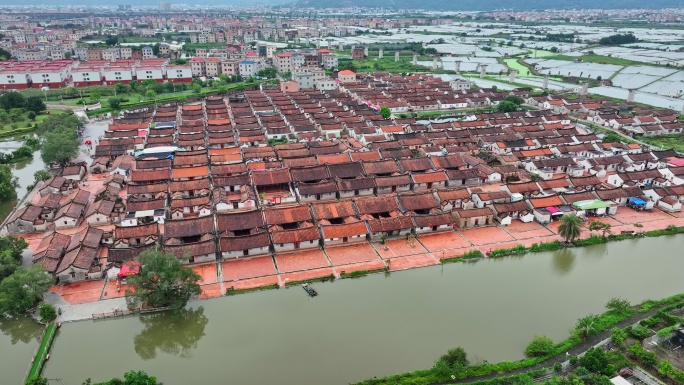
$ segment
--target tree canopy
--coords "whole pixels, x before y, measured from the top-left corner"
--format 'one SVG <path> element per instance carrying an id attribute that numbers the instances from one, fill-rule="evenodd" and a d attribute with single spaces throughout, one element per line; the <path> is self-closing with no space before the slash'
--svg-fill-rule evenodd
<path id="1" fill-rule="evenodd" d="M 575 213 L 564 215 L 561 219 L 561 224 L 558 228 L 558 234 L 565 238 L 565 242 L 572 242 L 581 235 L 582 230 L 581 228 L 582 220 Z"/>
<path id="2" fill-rule="evenodd" d="M 554 346 L 553 340 L 545 336 L 535 336 L 525 350 L 525 355 L 529 357 L 542 357 L 547 355 L 553 352 Z"/>
<path id="3" fill-rule="evenodd" d="M 43 293 L 54 283 L 54 278 L 49 275 L 39 266 L 34 266 L 28 270 L 22 267 L 17 268 L 14 273 L 0 282 L 0 314 L 7 315 L 20 315 L 25 313 L 32 308 L 42 300 Z"/>
<path id="4" fill-rule="evenodd" d="M 129 308 L 135 308 L 142 304 L 151 307 L 168 307 L 179 309 L 185 306 L 190 299 L 201 294 L 201 289 L 198 283 L 202 278 L 190 268 L 185 267 L 179 259 L 173 255 L 162 253 L 157 250 L 149 250 L 140 254 L 138 258 L 141 264 L 139 275 L 128 276 L 127 280 L 132 289 L 126 291 L 126 300 Z"/>
<path id="5" fill-rule="evenodd" d="M 16 197 L 16 188 L 18 185 L 18 179 L 12 175 L 11 169 L 6 165 L 0 165 L 0 201 L 5 201 Z"/>
<path id="6" fill-rule="evenodd" d="M 17 238 L 10 236 L 3 237 L 0 237 L 0 281 L 1 281 L 13 274 L 21 265 L 21 257 L 23 251 L 28 245 L 23 238 Z"/>
<path id="7" fill-rule="evenodd" d="M 6 92 L 0 96 L 0 108 L 4 109 L 4 110 L 8 111 L 14 108 L 24 108 L 26 100 L 22 94 L 13 90 L 12 92 Z"/>
<path id="8" fill-rule="evenodd" d="M 31 96 L 26 99 L 24 107 L 27 111 L 29 111 L 33 112 L 37 114 L 45 110 L 46 110 L 46 106 L 41 98 L 37 96 Z"/>
<path id="9" fill-rule="evenodd" d="M 93 384 L 91 379 L 87 379 L 82 385 L 162 385 L 157 380 L 155 376 L 151 376 L 143 371 L 130 371 L 125 373 L 123 379 L 115 378 L 108 381 Z"/>
<path id="10" fill-rule="evenodd" d="M 46 164 L 54 163 L 67 164 L 78 154 L 79 143 L 77 131 L 74 129 L 60 127 L 45 135 L 44 138 L 44 142 L 41 149 L 41 157 Z"/>
<path id="11" fill-rule="evenodd" d="M 515 103 L 511 101 L 505 100 L 503 101 L 502 101 L 496 106 L 496 110 L 499 112 L 510 112 L 517 111 L 518 109 L 518 104 Z"/>
<path id="12" fill-rule="evenodd" d="M 466 351 L 461 347 L 457 347 L 447 351 L 447 353 L 443 355 L 439 358 L 438 362 L 442 362 L 446 364 L 450 368 L 464 368 L 469 366 L 470 364 L 469 360 L 468 360 Z"/>
<path id="13" fill-rule="evenodd" d="M 635 43 L 638 39 L 632 34 L 631 33 L 627 34 L 618 34 L 605 37 L 599 40 L 599 44 L 604 45 L 618 45 Z"/>
<path id="14" fill-rule="evenodd" d="M 391 111 L 388 107 L 384 106 L 380 108 L 380 115 L 385 119 L 389 119 L 391 116 Z"/>
<path id="15" fill-rule="evenodd" d="M 51 114 L 47 118 L 37 125 L 36 130 L 37 134 L 41 136 L 53 131 L 59 128 L 68 128 L 72 129 L 77 130 L 83 123 L 78 117 L 72 114 Z"/>

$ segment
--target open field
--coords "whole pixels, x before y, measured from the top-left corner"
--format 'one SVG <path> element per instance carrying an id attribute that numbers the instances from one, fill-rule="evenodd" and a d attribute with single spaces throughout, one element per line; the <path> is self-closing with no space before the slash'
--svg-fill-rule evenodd
<path id="1" fill-rule="evenodd" d="M 644 142 L 652 145 L 667 149 L 673 149 L 679 152 L 684 152 L 684 134 L 677 134 L 673 135 L 664 135 L 652 137 L 640 137 L 639 139 Z"/>

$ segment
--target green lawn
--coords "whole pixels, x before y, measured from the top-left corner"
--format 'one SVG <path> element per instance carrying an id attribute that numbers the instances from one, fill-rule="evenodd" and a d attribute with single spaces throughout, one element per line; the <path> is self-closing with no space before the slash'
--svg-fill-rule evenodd
<path id="1" fill-rule="evenodd" d="M 684 134 L 675 134 L 673 135 L 664 135 L 652 137 L 639 137 L 639 141 L 640 140 L 651 145 L 667 149 L 673 149 L 679 152 L 684 152 Z"/>
<path id="2" fill-rule="evenodd" d="M 623 66 L 629 66 L 643 64 L 639 62 L 613 57 L 598 55 L 585 55 L 576 57 L 572 56 L 560 55 L 545 56 L 544 59 L 552 60 L 556 60 L 573 61 L 578 59 L 582 59 L 585 62 L 601 64 L 609 64 Z"/>
<path id="3" fill-rule="evenodd" d="M 412 58 L 402 57 L 396 63 L 392 53 L 392 57 L 383 57 L 382 59 L 374 58 L 365 58 L 367 59 L 352 62 L 357 72 L 387 72 L 396 73 L 419 72 L 425 72 L 429 71 L 429 67 L 426 67 L 412 64 Z"/>
<path id="4" fill-rule="evenodd" d="M 510 59 L 504 59 L 503 61 L 509 68 L 514 69 L 518 71 L 518 75 L 522 77 L 540 77 L 531 73 L 533 72 L 527 67 L 518 62 L 518 59 L 512 58 L 508 58 Z"/>
<path id="5" fill-rule="evenodd" d="M 47 327 L 42 339 L 41 343 L 38 349 L 30 370 L 29 370 L 27 378 L 37 377 L 40 376 L 45 361 L 45 357 L 48 353 L 54 339 L 56 331 L 56 323 L 50 323 Z"/>

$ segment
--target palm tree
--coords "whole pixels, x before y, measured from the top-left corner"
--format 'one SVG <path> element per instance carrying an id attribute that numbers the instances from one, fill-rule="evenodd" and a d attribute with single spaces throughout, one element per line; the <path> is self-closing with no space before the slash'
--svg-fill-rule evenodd
<path id="1" fill-rule="evenodd" d="M 575 213 L 564 215 L 561 219 L 561 224 L 558 228 L 559 235 L 564 237 L 566 243 L 570 243 L 580 236 L 582 231 L 581 226 L 583 222 Z"/>
<path id="2" fill-rule="evenodd" d="M 589 315 L 582 318 L 578 319 L 576 324 L 575 329 L 579 334 L 581 338 L 585 339 L 597 333 L 596 324 L 599 317 L 595 315 Z"/>

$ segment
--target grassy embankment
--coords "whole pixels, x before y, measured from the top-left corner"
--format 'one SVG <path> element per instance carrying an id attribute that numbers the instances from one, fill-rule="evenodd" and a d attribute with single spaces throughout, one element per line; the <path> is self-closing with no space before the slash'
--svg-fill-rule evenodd
<path id="1" fill-rule="evenodd" d="M 55 323 L 50 323 L 46 328 L 44 335 L 34 358 L 33 359 L 32 364 L 27 376 L 27 380 L 36 377 L 40 376 L 51 347 L 55 337 L 57 327 Z"/>
<path id="2" fill-rule="evenodd" d="M 623 66 L 628 66 L 646 64 L 650 63 L 643 63 L 620 58 L 600 55 L 585 55 L 574 57 L 576 56 L 556 55 L 544 57 L 547 60 L 552 60 L 573 61 L 581 58 L 585 62 L 590 63 L 603 64 L 607 64 Z"/>
<path id="3" fill-rule="evenodd" d="M 684 152 L 684 134 L 675 134 L 673 135 L 664 135 L 652 137 L 644 136 L 638 138 L 639 140 L 649 144 L 655 146 L 666 149 L 673 149 L 678 152 Z"/>
<path id="4" fill-rule="evenodd" d="M 0 124 L 0 138 L 5 138 L 11 136 L 21 135 L 29 133 L 34 131 L 34 125 L 39 123 L 46 119 L 50 115 L 46 112 L 40 114 L 36 116 L 35 120 L 31 120 L 27 118 L 27 113 L 24 113 L 21 120 L 10 124 Z M 48 110 L 50 114 L 61 114 L 66 112 L 59 110 Z"/>

